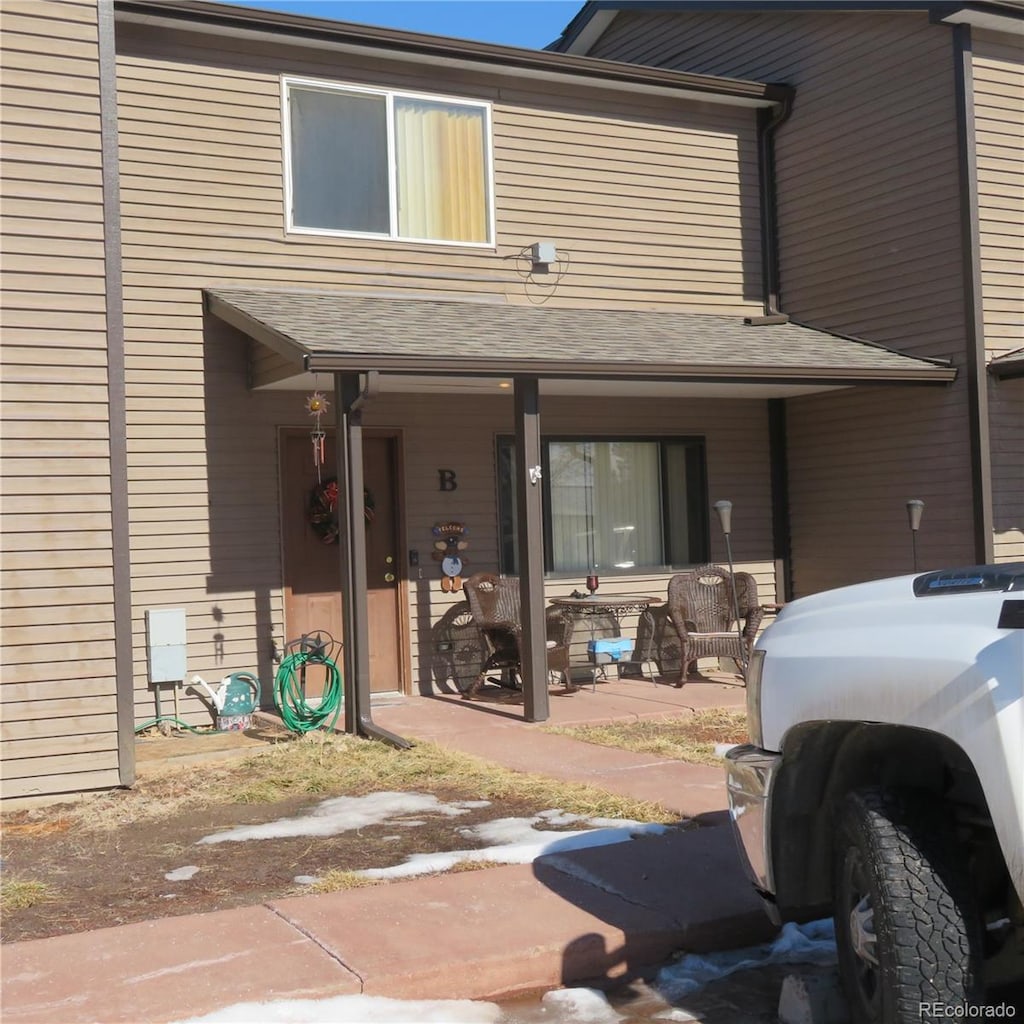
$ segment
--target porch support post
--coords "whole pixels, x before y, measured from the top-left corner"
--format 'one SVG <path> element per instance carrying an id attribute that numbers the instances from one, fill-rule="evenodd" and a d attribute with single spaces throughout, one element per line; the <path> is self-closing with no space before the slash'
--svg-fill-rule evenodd
<path id="1" fill-rule="evenodd" d="M 550 713 L 549 703 L 544 594 L 543 494 L 540 474 L 542 465 L 539 412 L 539 382 L 537 377 L 515 377 L 514 382 L 515 430 L 520 600 L 523 632 L 521 653 L 524 693 L 524 712 L 526 721 L 535 722 L 548 720 Z"/>
<path id="2" fill-rule="evenodd" d="M 353 495 L 362 493 L 362 463 L 361 428 L 357 431 L 359 444 L 354 446 L 350 437 L 351 419 L 349 411 L 359 394 L 359 375 L 352 373 L 334 373 L 334 384 L 336 424 L 336 473 L 338 484 L 337 508 L 339 532 L 340 585 L 344 634 L 342 652 L 344 691 L 344 731 L 355 736 L 359 733 L 360 692 L 357 682 L 359 673 L 358 653 L 361 646 L 365 651 L 368 631 L 363 638 L 359 636 L 360 620 L 365 626 L 366 614 L 356 615 L 356 607 L 362 594 L 365 605 L 365 586 L 359 588 L 354 577 L 355 566 L 362 565 L 365 584 L 365 538 L 361 532 L 353 529 Z"/>
<path id="3" fill-rule="evenodd" d="M 373 722 L 371 698 L 369 620 L 366 556 L 362 407 L 377 392 L 378 372 L 368 370 L 364 389 L 358 372 L 339 372 L 334 374 L 336 408 L 339 544 L 343 637 L 344 705 L 345 732 L 384 742 L 399 749 L 409 749 L 411 742 Z"/>

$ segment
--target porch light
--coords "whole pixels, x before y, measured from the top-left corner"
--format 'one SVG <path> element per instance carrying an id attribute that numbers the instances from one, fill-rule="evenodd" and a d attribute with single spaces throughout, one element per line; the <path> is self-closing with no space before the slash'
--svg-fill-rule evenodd
<path id="1" fill-rule="evenodd" d="M 917 533 L 920 527 L 921 519 L 924 506 L 924 502 L 919 499 L 911 499 L 906 502 L 909 526 L 911 532 L 912 544 L 912 554 L 913 572 L 918 572 L 918 564 L 916 540 Z"/>
<path id="2" fill-rule="evenodd" d="M 731 533 L 731 519 L 732 503 L 727 500 L 721 500 L 715 503 L 714 507 L 719 517 L 723 532 L 727 540 L 727 548 L 728 546 L 728 539 Z M 729 553 L 731 560 L 731 549 Z"/>
<path id="3" fill-rule="evenodd" d="M 743 649 L 743 624 L 739 614 L 738 597 L 736 589 L 735 573 L 731 545 L 731 522 L 732 502 L 727 500 L 721 500 L 714 503 L 714 508 L 719 518 L 726 544 L 729 567 L 734 616 L 736 622 L 741 652 Z M 741 663 L 739 667 L 744 678 L 746 678 L 747 666 Z"/>

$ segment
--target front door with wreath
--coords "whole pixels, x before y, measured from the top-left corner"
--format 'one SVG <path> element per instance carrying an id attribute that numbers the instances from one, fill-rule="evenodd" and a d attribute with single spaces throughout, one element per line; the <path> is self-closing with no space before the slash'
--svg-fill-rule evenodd
<path id="1" fill-rule="evenodd" d="M 282 519 L 285 638 L 289 641 L 321 629 L 342 640 L 342 626 L 336 505 L 338 485 L 331 471 L 335 458 L 333 433 L 327 433 L 324 442 L 324 461 L 318 482 L 308 430 L 284 430 L 281 439 L 281 511 Z M 376 692 L 402 692 L 406 689 L 402 664 L 395 468 L 395 437 L 366 432 L 364 439 L 364 518 L 367 548 L 367 599 L 370 627 L 370 665 L 371 689 Z"/>

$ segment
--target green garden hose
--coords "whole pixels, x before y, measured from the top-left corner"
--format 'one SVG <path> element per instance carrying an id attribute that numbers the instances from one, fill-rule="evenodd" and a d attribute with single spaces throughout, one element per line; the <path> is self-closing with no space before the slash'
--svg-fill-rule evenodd
<path id="1" fill-rule="evenodd" d="M 290 731 L 302 733 L 323 727 L 333 729 L 343 706 L 344 698 L 342 676 L 335 662 L 328 657 L 321 647 L 311 650 L 300 650 L 284 658 L 276 674 L 274 682 L 274 702 L 280 713 L 283 721 Z M 309 665 L 323 665 L 326 672 L 327 678 L 318 706 L 312 708 L 305 700 L 301 683 L 304 669 Z"/>

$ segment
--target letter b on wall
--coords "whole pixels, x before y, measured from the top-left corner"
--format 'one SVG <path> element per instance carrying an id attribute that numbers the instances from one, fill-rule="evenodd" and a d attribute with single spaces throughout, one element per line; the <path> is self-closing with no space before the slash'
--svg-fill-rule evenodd
<path id="1" fill-rule="evenodd" d="M 438 469 L 439 481 L 439 491 L 453 491 L 457 489 L 456 474 L 454 470 L 448 469 Z"/>

